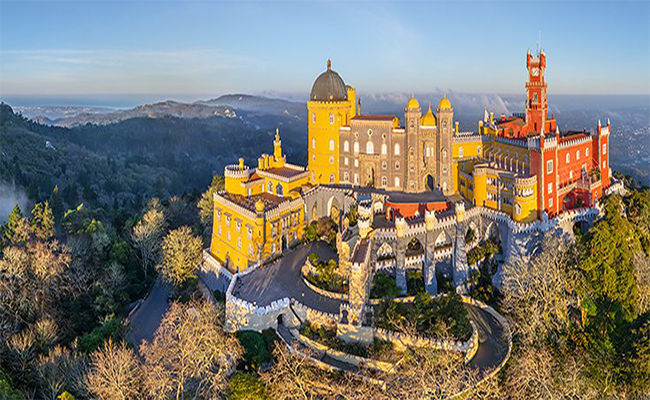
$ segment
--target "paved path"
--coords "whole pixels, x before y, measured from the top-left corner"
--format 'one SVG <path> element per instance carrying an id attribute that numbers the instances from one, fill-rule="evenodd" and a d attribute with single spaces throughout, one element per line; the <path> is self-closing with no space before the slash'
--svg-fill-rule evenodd
<path id="1" fill-rule="evenodd" d="M 246 300 L 259 306 L 265 306 L 276 300 L 287 297 L 292 298 L 309 307 L 325 312 L 338 314 L 341 301 L 321 296 L 306 286 L 301 276 L 301 268 L 308 256 L 312 253 L 317 253 L 324 262 L 332 258 L 336 259 L 337 255 L 328 245 L 322 242 L 315 242 L 286 251 L 284 257 L 274 264 L 262 266 L 250 273 L 239 278 L 233 293 L 236 297 Z"/>
<path id="2" fill-rule="evenodd" d="M 132 344 L 137 351 L 142 341 L 151 342 L 155 331 L 158 327 L 168 307 L 168 298 L 172 291 L 172 287 L 167 283 L 163 282 L 160 276 L 156 281 L 152 289 L 147 298 L 143 301 L 138 309 L 132 316 L 130 322 L 130 331 L 127 335 L 127 341 Z"/>

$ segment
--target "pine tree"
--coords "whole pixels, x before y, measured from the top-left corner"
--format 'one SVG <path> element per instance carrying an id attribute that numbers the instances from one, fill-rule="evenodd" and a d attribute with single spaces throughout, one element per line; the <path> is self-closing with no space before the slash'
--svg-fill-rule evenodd
<path id="1" fill-rule="evenodd" d="M 8 217 L 8 221 L 3 228 L 3 238 L 9 241 L 13 238 L 16 229 L 20 220 L 24 217 L 20 208 L 17 203 L 13 208 L 11 212 Z"/>
<path id="2" fill-rule="evenodd" d="M 55 234 L 53 213 L 47 201 L 35 204 L 32 213 L 31 225 L 37 237 L 44 240 L 52 238 Z"/>

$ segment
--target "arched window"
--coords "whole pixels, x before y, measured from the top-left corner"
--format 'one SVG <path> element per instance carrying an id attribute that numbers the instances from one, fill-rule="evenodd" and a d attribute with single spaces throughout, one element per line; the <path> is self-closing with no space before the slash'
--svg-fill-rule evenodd
<path id="1" fill-rule="evenodd" d="M 444 149 L 441 151 L 441 155 L 442 161 L 446 161 L 447 157 L 447 151 L 448 150 Z"/>
<path id="2" fill-rule="evenodd" d="M 355 173 L 354 176 L 354 184 L 359 184 L 359 177 L 357 173 Z"/>
<path id="3" fill-rule="evenodd" d="M 335 178 L 334 174 L 330 174 L 330 175 L 329 179 L 330 183 L 335 183 Z"/>
<path id="4" fill-rule="evenodd" d="M 388 177 L 384 176 L 382 178 L 382 186 L 385 186 L 383 187 L 387 186 L 387 178 Z"/>
<path id="5" fill-rule="evenodd" d="M 430 148 L 428 145 L 426 148 L 426 157 L 430 157 Z"/>
<path id="6" fill-rule="evenodd" d="M 353 149 L 355 154 L 359 152 L 359 143 L 355 141 L 353 147 Z"/>
<path id="7" fill-rule="evenodd" d="M 366 147 L 366 153 L 369 154 L 374 154 L 374 143 L 372 141 L 368 141 Z"/>
<path id="8" fill-rule="evenodd" d="M 399 187 L 400 185 L 400 181 L 399 177 L 395 177 L 394 179 L 395 185 L 395 187 Z"/>
<path id="9" fill-rule="evenodd" d="M 481 146 L 477 146 L 477 154 L 480 155 L 481 155 Z"/>
<path id="10" fill-rule="evenodd" d="M 344 172 L 344 181 L 348 182 L 349 180 L 349 174 L 348 172 Z"/>
<path id="11" fill-rule="evenodd" d="M 588 157 L 589 155 L 589 148 L 586 148 L 585 151 L 585 156 Z"/>
<path id="12" fill-rule="evenodd" d="M 277 184 L 276 188 L 276 192 L 277 196 L 283 197 L 283 188 L 281 184 Z"/>
<path id="13" fill-rule="evenodd" d="M 567 164 L 570 163 L 570 155 L 571 154 L 567 153 L 565 159 L 566 157 L 566 162 Z"/>
<path id="14" fill-rule="evenodd" d="M 315 138 L 313 139 L 312 140 L 312 149 L 315 149 L 316 147 L 316 142 Z"/>
<path id="15" fill-rule="evenodd" d="M 399 143 L 396 143 L 394 147 L 394 155 L 400 155 L 400 147 Z"/>
<path id="16" fill-rule="evenodd" d="M 334 157 L 332 156 L 330 156 L 329 160 L 330 164 L 333 164 L 334 162 Z"/>
<path id="17" fill-rule="evenodd" d="M 329 149 L 330 151 L 334 151 L 335 145 L 334 139 L 330 139 L 329 144 Z"/>
<path id="18" fill-rule="evenodd" d="M 344 150 L 345 152 L 349 152 L 349 143 L 346 139 L 344 142 Z"/>
<path id="19" fill-rule="evenodd" d="M 464 150 L 462 146 L 459 149 L 459 158 L 463 158 L 464 154 Z"/>
<path id="20" fill-rule="evenodd" d="M 381 147 L 381 154 L 383 155 L 387 155 L 387 146 L 384 142 Z"/>
<path id="21" fill-rule="evenodd" d="M 580 160 L 580 150 L 577 150 L 576 155 L 576 159 L 579 160 Z"/>
<path id="22" fill-rule="evenodd" d="M 272 194 L 273 192 L 273 184 L 270 180 L 268 183 L 268 193 Z"/>
<path id="23" fill-rule="evenodd" d="M 399 170 L 400 166 L 399 162 L 397 160 L 395 163 L 395 169 L 398 170 Z"/>

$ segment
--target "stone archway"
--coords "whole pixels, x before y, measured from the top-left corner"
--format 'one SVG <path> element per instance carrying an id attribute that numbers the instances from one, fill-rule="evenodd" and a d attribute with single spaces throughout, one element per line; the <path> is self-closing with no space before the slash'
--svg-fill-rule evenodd
<path id="1" fill-rule="evenodd" d="M 591 226 L 589 222 L 584 220 L 578 220 L 573 223 L 572 229 L 575 235 L 577 233 L 583 234 L 587 233 Z"/>
<path id="2" fill-rule="evenodd" d="M 338 221 L 339 218 L 341 213 L 341 208 L 338 200 L 335 196 L 331 196 L 327 204 L 327 215 L 335 221 Z"/>
<path id="3" fill-rule="evenodd" d="M 434 242 L 434 247 L 435 249 L 439 249 L 447 247 L 452 245 L 452 241 L 450 236 L 449 236 L 444 230 L 439 233 Z"/>
<path id="4" fill-rule="evenodd" d="M 485 236 L 485 240 L 493 239 L 497 244 L 501 244 L 502 243 L 502 239 L 500 231 L 498 225 L 494 222 L 490 222 L 486 230 Z"/>
<path id="5" fill-rule="evenodd" d="M 406 249 L 406 256 L 410 256 L 422 254 L 424 253 L 424 247 L 421 241 L 417 237 L 413 237 L 408 243 Z"/>
<path id="6" fill-rule="evenodd" d="M 435 187 L 435 181 L 432 175 L 431 174 L 427 174 L 424 178 L 424 186 L 427 190 L 432 191 Z"/>

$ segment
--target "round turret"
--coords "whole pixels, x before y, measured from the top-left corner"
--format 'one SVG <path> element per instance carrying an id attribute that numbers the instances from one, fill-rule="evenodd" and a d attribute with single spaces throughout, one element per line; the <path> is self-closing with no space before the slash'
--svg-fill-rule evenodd
<path id="1" fill-rule="evenodd" d="M 416 98 L 414 98 L 414 97 L 410 99 L 407 104 L 407 109 L 417 109 L 420 107 L 419 103 Z"/>
<path id="2" fill-rule="evenodd" d="M 315 81 L 312 87 L 310 97 L 311 101 L 347 101 L 347 93 L 346 86 L 342 78 L 338 74 L 338 73 L 331 69 L 331 62 L 329 59 L 327 65 L 327 70 L 320 75 Z"/>

